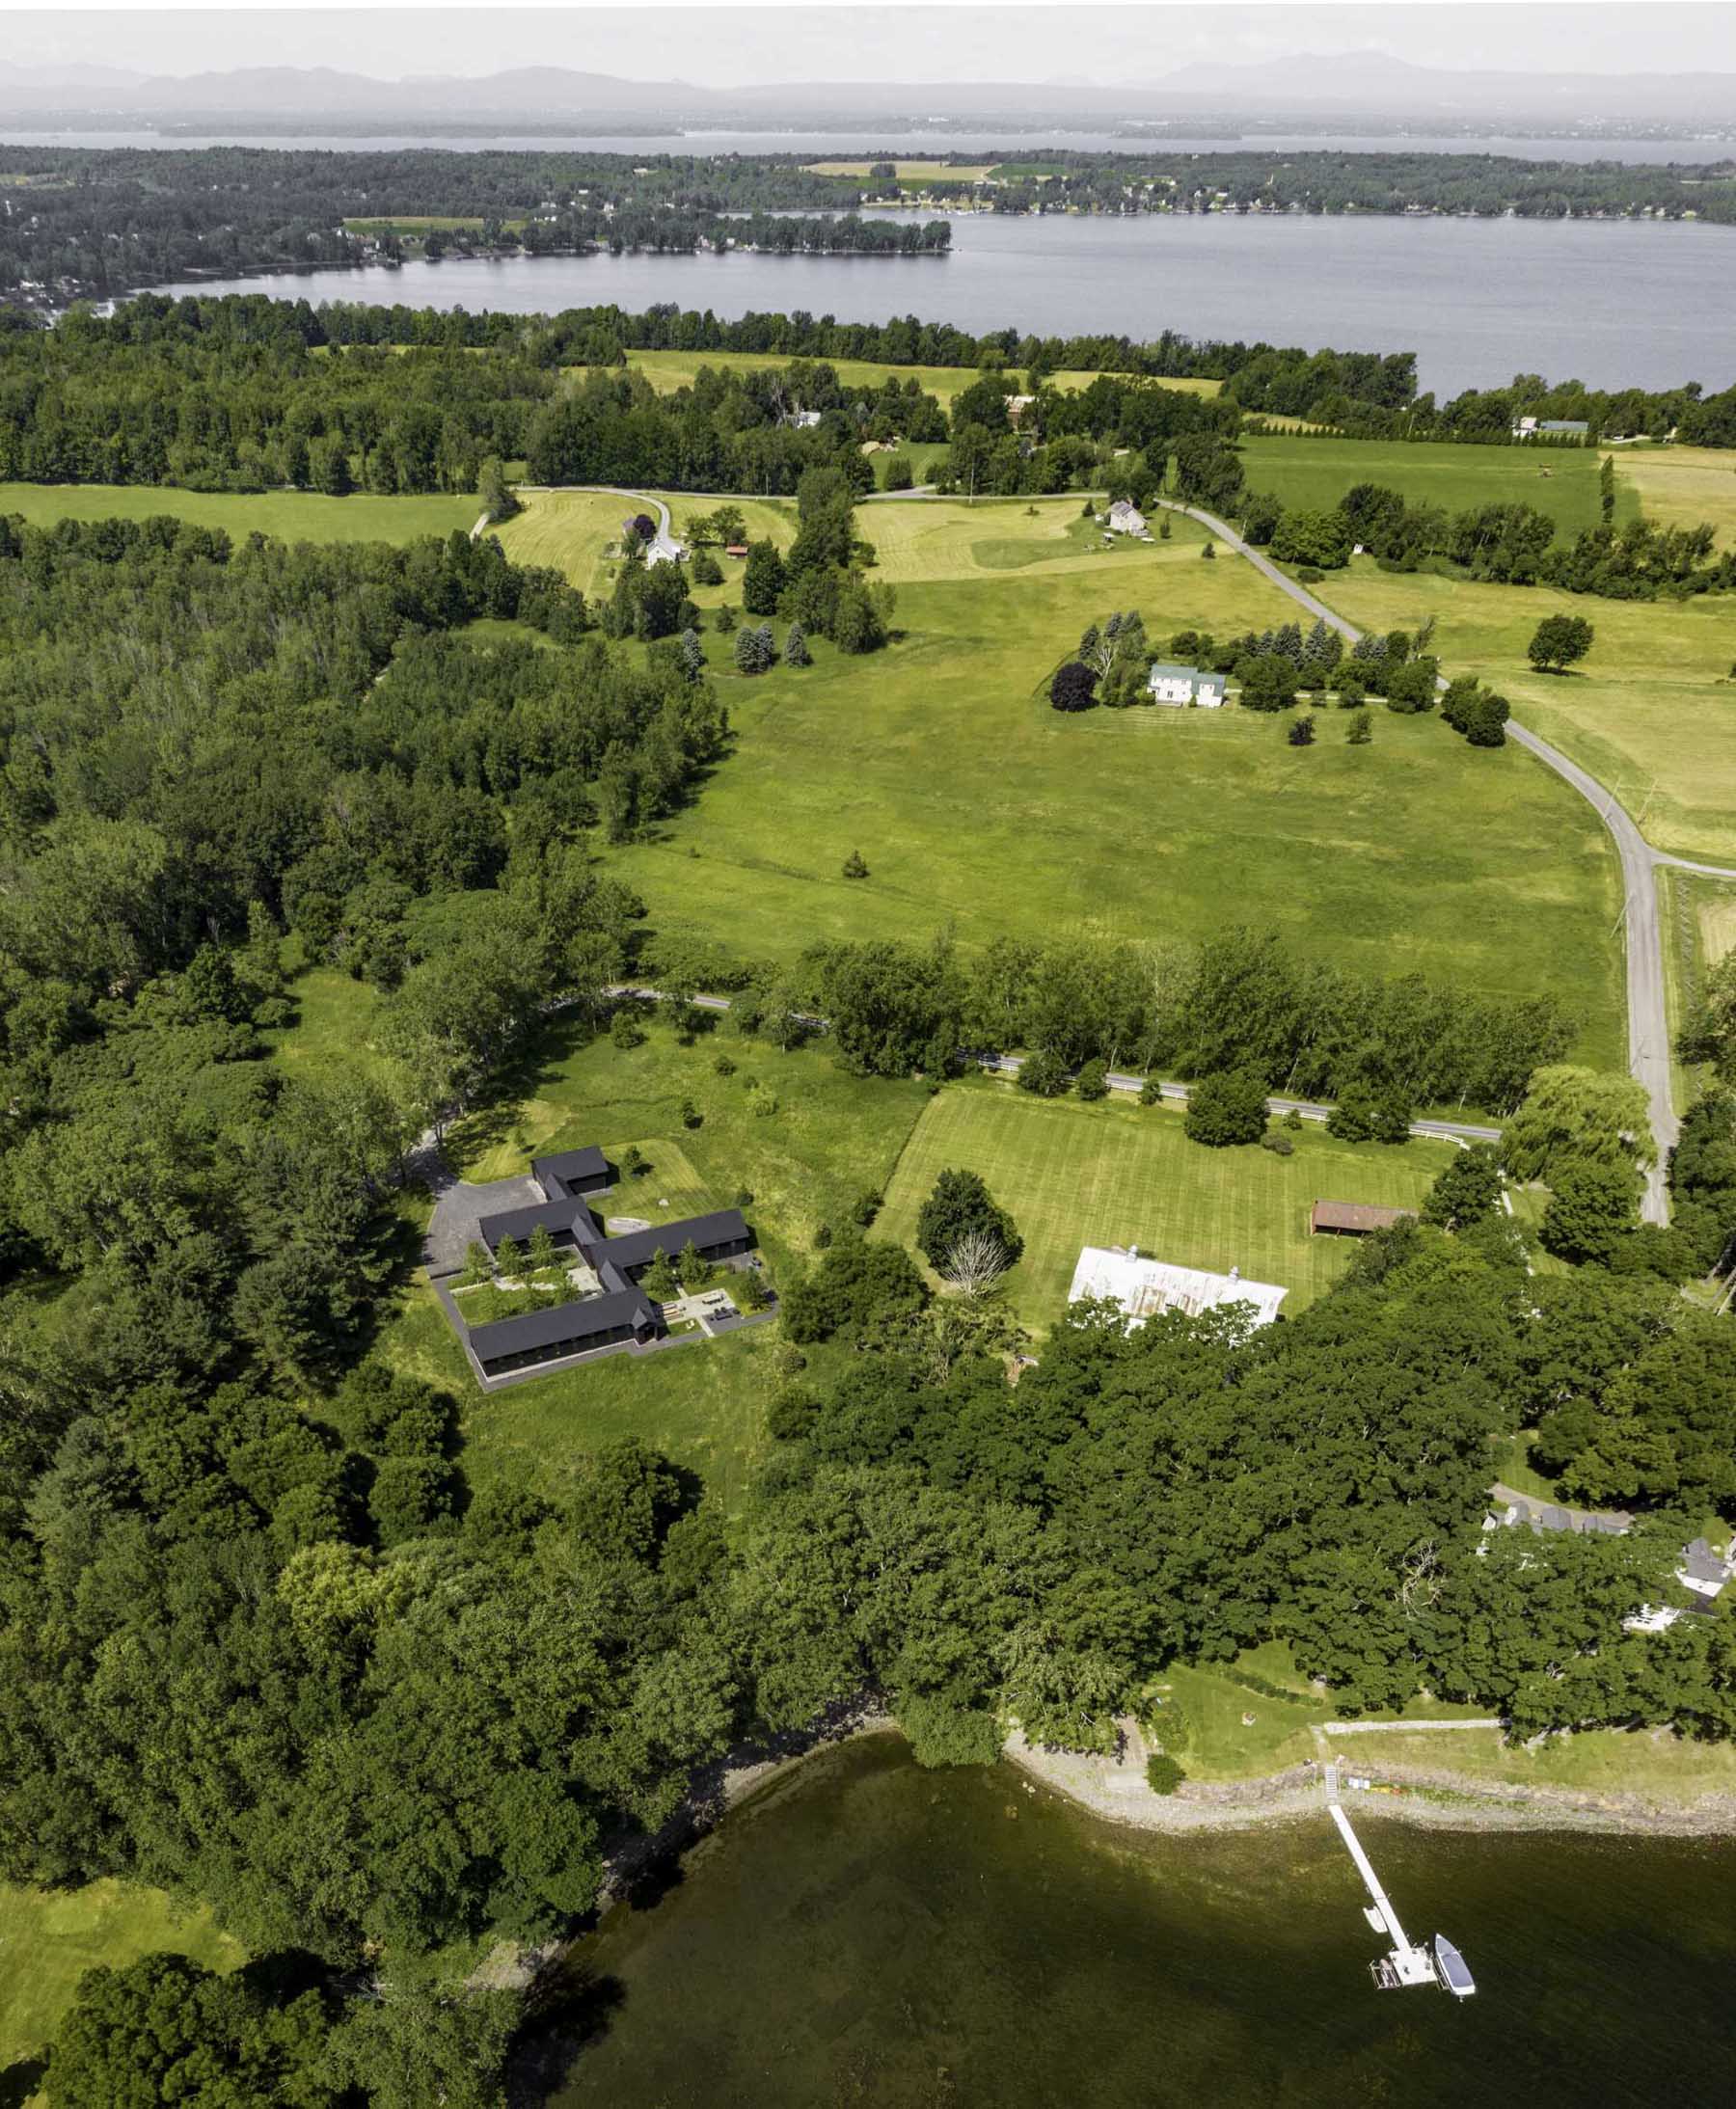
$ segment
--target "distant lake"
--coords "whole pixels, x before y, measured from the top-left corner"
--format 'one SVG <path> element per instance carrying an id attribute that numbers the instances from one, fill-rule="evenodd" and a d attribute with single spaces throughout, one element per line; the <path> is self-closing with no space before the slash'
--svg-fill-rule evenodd
<path id="1" fill-rule="evenodd" d="M 574 1954 L 568 1997 L 551 2023 L 571 2046 L 553 2109 L 806 2109 L 844 2102 L 927 2109 L 1461 2109 L 1483 2100 L 1533 2109 L 1690 2109 L 1730 2099 L 1732 1935 L 1729 1905 L 1736 1852 L 1729 1842 L 1409 1830 L 1358 1811 L 1364 1840 L 1413 1938 L 1446 1931 L 1476 1975 L 1477 1996 L 1461 2004 L 1432 1987 L 1377 1992 L 1368 1963 L 1378 1953 L 1354 1868 L 1325 1816 L 1249 1835 L 1164 1837 L 1110 1827 L 1025 1783 L 1012 1769 L 921 1772 L 892 1738 L 820 1757 L 724 1822 L 660 1901 L 615 1911 Z"/>
<path id="2" fill-rule="evenodd" d="M 666 301 L 733 320 L 749 311 L 796 311 L 875 323 L 909 314 L 980 333 L 1010 326 L 1046 336 L 1101 331 L 1150 339 L 1169 328 L 1193 338 L 1381 351 L 1417 350 L 1422 388 L 1443 394 L 1506 383 L 1520 370 L 1604 387 L 1664 388 L 1698 379 L 1710 393 L 1736 381 L 1736 229 L 1679 223 L 1223 215 L 1117 219 L 963 215 L 953 218 L 953 253 L 945 257 L 636 255 L 413 262 L 396 269 L 331 269 L 172 284 L 167 292 L 262 291 L 277 297 L 535 312 L 613 302 L 634 312 Z"/>
<path id="3" fill-rule="evenodd" d="M 555 150 L 632 154 L 811 153 L 817 158 L 861 158 L 882 150 L 902 155 L 997 154 L 1026 158 L 1044 148 L 1085 152 L 1220 152 L 1234 150 L 1370 152 L 1488 153 L 1526 159 L 1640 164 L 1700 163 L 1736 157 L 1736 138 L 1650 138 L 1237 133 L 1131 137 L 1114 132 L 898 129 L 857 132 L 698 130 L 605 136 L 558 129 L 536 133 L 263 133 L 233 130 L 180 134 L 154 130 L 27 129 L 13 116 L 0 119 L 0 138 L 39 146 L 94 148 L 193 149 L 229 145 L 265 149 L 394 151 L 420 148 L 448 150 Z"/>

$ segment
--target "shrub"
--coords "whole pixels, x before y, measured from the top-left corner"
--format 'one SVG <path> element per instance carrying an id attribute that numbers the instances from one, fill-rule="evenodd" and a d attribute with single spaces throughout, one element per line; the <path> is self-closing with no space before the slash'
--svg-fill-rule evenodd
<path id="1" fill-rule="evenodd" d="M 1365 707 L 1359 707 L 1351 711 L 1346 722 L 1345 738 L 1347 744 L 1370 744 L 1372 739 L 1372 719 L 1370 712 Z"/>
<path id="2" fill-rule="evenodd" d="M 863 1229 L 870 1227 L 876 1219 L 882 1203 L 883 1197 L 878 1189 L 870 1189 L 861 1194 L 853 1205 L 851 1212 L 853 1221 Z"/>
<path id="3" fill-rule="evenodd" d="M 1142 1083 L 1139 1095 L 1139 1104 L 1148 1107 L 1161 1102 L 1162 1096 L 1161 1081 L 1154 1071 L 1147 1075 Z"/>
<path id="4" fill-rule="evenodd" d="M 695 584 L 708 586 L 720 584 L 723 580 L 723 572 L 715 555 L 708 548 L 701 547 L 693 551 L 691 565 L 691 576 Z"/>
<path id="5" fill-rule="evenodd" d="M 1053 674 L 1049 687 L 1049 698 L 1052 709 L 1074 714 L 1090 709 L 1097 704 L 1097 672 L 1082 662 L 1071 661 L 1063 663 Z"/>
<path id="6" fill-rule="evenodd" d="M 886 459 L 884 464 L 882 488 L 889 491 L 898 490 L 908 490 L 913 487 L 913 470 L 910 458 L 901 453 L 895 453 Z"/>
<path id="7" fill-rule="evenodd" d="M 1288 725 L 1287 737 L 1289 744 L 1299 747 L 1314 744 L 1316 733 L 1315 717 L 1306 714 L 1299 717 Z"/>
<path id="8" fill-rule="evenodd" d="M 679 1111 L 683 1124 L 691 1130 L 697 1129 L 702 1125 L 703 1116 L 691 1098 L 685 1098 L 681 1103 Z"/>
<path id="9" fill-rule="evenodd" d="M 645 1177 L 654 1169 L 637 1146 L 631 1146 L 624 1153 L 620 1168 L 628 1177 L 637 1179 Z"/>
<path id="10" fill-rule="evenodd" d="M 1076 1095 L 1083 1100 L 1094 1101 L 1106 1097 L 1109 1089 L 1105 1063 L 1099 1059 L 1093 1059 L 1085 1064 L 1078 1073 L 1075 1084 Z"/>
<path id="11" fill-rule="evenodd" d="M 719 1076 L 727 1078 L 735 1072 L 736 1065 L 728 1055 L 720 1052 L 714 1059 L 714 1070 Z"/>
<path id="12" fill-rule="evenodd" d="M 610 1040 L 615 1047 L 626 1050 L 642 1045 L 646 1036 L 632 1006 L 615 1010 L 610 1022 Z"/>
<path id="13" fill-rule="evenodd" d="M 1147 1782 L 1152 1791 L 1161 1796 L 1172 1796 L 1187 1776 L 1179 1762 L 1166 1752 L 1153 1754 L 1148 1758 L 1146 1772 Z"/>
<path id="14" fill-rule="evenodd" d="M 1068 1079 L 1066 1066 L 1055 1053 L 1040 1048 L 1023 1059 L 1015 1080 L 1018 1089 L 1043 1097 L 1054 1097 L 1066 1090 Z"/>
<path id="15" fill-rule="evenodd" d="M 716 611 L 714 618 L 715 626 L 719 633 L 727 635 L 736 631 L 738 618 L 732 604 L 724 603 Z"/>
<path id="16" fill-rule="evenodd" d="M 767 1408 L 767 1430 L 775 1441 L 796 1441 L 806 1436 L 818 1416 L 820 1402 L 814 1394 L 800 1387 L 786 1386 L 773 1395 Z"/>
<path id="17" fill-rule="evenodd" d="M 740 1209 L 746 1209 L 753 1204 L 754 1198 L 753 1191 L 744 1186 L 737 1190 L 734 1197 L 734 1205 Z"/>
<path id="18" fill-rule="evenodd" d="M 859 850 L 854 850 L 846 859 L 841 868 L 842 877 L 852 879 L 862 879 L 870 877 L 869 868 L 861 855 Z"/>
<path id="19" fill-rule="evenodd" d="M 980 1231 L 995 1238 L 1005 1254 L 1008 1266 L 1016 1263 L 1023 1252 L 1023 1242 L 1011 1216 L 993 1201 L 979 1174 L 967 1170 L 944 1169 L 916 1217 L 914 1241 L 933 1266 L 939 1270 L 962 1238 Z"/>
<path id="20" fill-rule="evenodd" d="M 1261 1147 L 1281 1157 L 1288 1157 L 1294 1152 L 1294 1145 L 1289 1135 L 1282 1131 L 1269 1131 L 1261 1137 Z"/>
<path id="21" fill-rule="evenodd" d="M 1189 1138 L 1207 1147 L 1224 1147 L 1258 1142 L 1265 1130 L 1267 1117 L 1265 1081 L 1257 1070 L 1246 1068 L 1205 1076 L 1191 1086 L 1183 1122 Z"/>

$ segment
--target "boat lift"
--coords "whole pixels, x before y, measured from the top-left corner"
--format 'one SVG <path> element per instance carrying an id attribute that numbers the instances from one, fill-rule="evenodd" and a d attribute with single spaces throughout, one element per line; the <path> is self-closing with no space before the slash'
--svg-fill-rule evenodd
<path id="1" fill-rule="evenodd" d="M 1325 1770 L 1329 1811 L 1372 1900 L 1364 1913 L 1373 1931 L 1387 1934 L 1393 1945 L 1387 1954 L 1370 1964 L 1377 1988 L 1400 1988 L 1432 1984 L 1460 1999 L 1475 1993 L 1475 1983 L 1457 1949 L 1439 1933 L 1426 1947 L 1411 1943 L 1338 1797 L 1338 1762 L 1331 1761 Z"/>

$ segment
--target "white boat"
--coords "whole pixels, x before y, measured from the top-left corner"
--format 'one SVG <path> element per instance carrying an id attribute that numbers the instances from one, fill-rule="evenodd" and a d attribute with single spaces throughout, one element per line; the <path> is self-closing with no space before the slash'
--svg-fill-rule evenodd
<path id="1" fill-rule="evenodd" d="M 1471 1996 L 1476 1990 L 1474 1979 L 1459 1951 L 1443 1934 L 1433 1935 L 1432 1950 L 1436 1973 L 1442 1987 L 1454 1997 L 1463 1998 Z"/>

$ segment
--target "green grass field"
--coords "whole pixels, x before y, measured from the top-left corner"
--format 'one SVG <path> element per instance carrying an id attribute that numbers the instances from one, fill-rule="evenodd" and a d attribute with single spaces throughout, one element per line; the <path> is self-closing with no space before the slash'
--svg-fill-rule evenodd
<path id="1" fill-rule="evenodd" d="M 1283 1158 L 1255 1145 L 1213 1150 L 1188 1141 L 1179 1107 L 1143 1107 L 1120 1095 L 1089 1105 L 1074 1099 L 1038 1100 L 998 1082 L 983 1080 L 949 1088 L 929 1102 L 903 1150 L 875 1233 L 911 1243 L 919 1208 L 945 1168 L 974 1170 L 1012 1215 L 1025 1241 L 1025 1254 L 1007 1278 L 1009 1292 L 1026 1325 L 1047 1327 L 1062 1313 L 1081 1246 L 1131 1245 L 1166 1261 L 1223 1273 L 1237 1265 L 1246 1278 L 1288 1287 L 1287 1313 L 1298 1310 L 1329 1287 L 1354 1257 L 1355 1240 L 1309 1235 L 1308 1212 L 1316 1198 L 1417 1205 L 1452 1153 L 1452 1145 L 1413 1141 L 1401 1147 L 1343 1144 L 1313 1126 L 1289 1134 L 1294 1154 Z"/>
<path id="2" fill-rule="evenodd" d="M 1397 490 L 1411 502 L 1430 502 L 1451 513 L 1489 503 L 1523 502 L 1550 516 L 1569 534 L 1599 522 L 1599 457 L 1594 451 L 1462 445 L 1251 435 L 1239 442 L 1248 488 L 1277 496 L 1288 506 L 1330 508 L 1358 483 L 1370 482 Z M 1639 508 L 1630 494 L 1619 494 L 1618 518 L 1630 518 Z"/>
<path id="3" fill-rule="evenodd" d="M 1394 1732 L 1343 1738 L 1336 1745 L 1339 1755 L 1377 1773 L 1383 1764 L 1449 1771 L 1480 1781 L 1559 1788 L 1595 1795 L 1633 1795 L 1664 1804 L 1707 1796 L 1736 1794 L 1736 1747 L 1727 1743 L 1698 1744 L 1677 1739 L 1667 1729 L 1626 1731 L 1603 1728 L 1552 1739 L 1535 1750 L 1505 1744 L 1499 1730 L 1466 1730 L 1446 1734 Z"/>
<path id="4" fill-rule="evenodd" d="M 1239 921 L 1274 929 L 1304 952 L 1371 973 L 1423 970 L 1467 987 L 1515 995 L 1549 987 L 1568 996 L 1587 1023 L 1581 1051 L 1596 1061 L 1616 1058 L 1622 1024 L 1615 867 L 1591 810 L 1521 750 L 1473 751 L 1433 719 L 1377 714 L 1371 745 L 1346 746 L 1337 716 L 1323 713 L 1315 747 L 1289 747 L 1282 721 L 1237 711 L 1054 714 L 1039 690 L 1086 626 L 1115 608 L 1141 608 L 1154 640 L 1194 626 L 1222 634 L 1284 622 L 1290 605 L 1244 563 L 1200 561 L 1199 529 L 1179 522 L 1174 541 L 1088 553 L 1070 537 L 1071 500 L 1039 507 L 1033 520 L 1018 500 L 985 506 L 922 502 L 868 506 L 858 515 L 898 592 L 899 640 L 869 660 L 848 660 L 820 642 L 812 668 L 738 677 L 725 639 L 705 639 L 737 739 L 692 807 L 609 860 L 645 897 L 657 924 L 706 933 L 753 958 L 787 959 L 820 937 L 925 938 L 949 924 L 967 944 L 1001 933 L 1193 937 Z M 859 848 L 869 879 L 844 880 L 839 868 Z"/>
<path id="5" fill-rule="evenodd" d="M 928 1096 L 921 1085 L 849 1076 L 825 1045 L 780 1053 L 720 1029 L 683 1048 L 667 1021 L 655 1018 L 642 1046 L 625 1051 L 566 1022 L 554 1025 L 521 1076 L 451 1134 L 448 1153 L 465 1177 L 481 1180 L 525 1171 L 532 1154 L 597 1141 L 615 1158 L 635 1140 L 654 1170 L 607 1196 L 602 1210 L 654 1221 L 753 1195 L 746 1207 L 773 1278 L 810 1257 L 819 1225 L 842 1223 L 862 1192 L 883 1186 Z M 480 1394 L 431 1290 L 420 1280 L 405 1283 L 387 1311 L 376 1350 L 393 1365 L 435 1381 L 460 1400 L 466 1420 L 465 1470 L 476 1485 L 506 1470 L 551 1486 L 600 1444 L 634 1433 L 695 1472 L 726 1506 L 738 1500 L 764 1446 L 764 1406 L 781 1381 L 771 1363 L 779 1329 L 767 1327 L 649 1358 L 616 1356 L 486 1396 Z M 326 1014 L 305 1006 L 327 1060 L 339 1044 Z M 755 1080 L 776 1099 L 774 1112 L 755 1114 L 749 1092 Z M 699 1129 L 684 1126 L 679 1108 L 691 1096 L 703 1117 Z M 735 1065 L 730 1076 L 717 1073 L 719 1053 Z"/>
<path id="6" fill-rule="evenodd" d="M 1736 596 L 1708 594 L 1689 601 L 1623 602 L 1571 595 L 1541 587 L 1502 586 L 1422 575 L 1403 577 L 1381 572 L 1366 558 L 1317 588 L 1330 606 L 1362 627 L 1413 629 L 1429 613 L 1437 618 L 1435 644 L 1448 673 L 1476 672 L 1508 697 L 1518 717 L 1587 768 L 1633 813 L 1657 847 L 1718 860 L 1736 859 Z M 1582 616 L 1592 624 L 1596 640 L 1586 662 L 1564 676 L 1536 674 L 1525 652 L 1539 620 L 1558 611 Z"/>
<path id="7" fill-rule="evenodd" d="M 204 494 L 155 485 L 52 485 L 0 482 L 0 515 L 20 514 L 30 526 L 47 527 L 67 518 L 81 522 L 111 519 L 140 520 L 166 515 L 228 532 L 238 542 L 256 531 L 291 542 L 379 541 L 400 544 L 428 534 L 445 535 L 456 527 L 469 531 L 480 509 L 474 495 L 388 497 L 357 494 L 342 498 L 288 491 L 260 494 Z"/>
<path id="8" fill-rule="evenodd" d="M 1727 450 L 1673 446 L 1613 449 L 1618 491 L 1627 492 L 1646 517 L 1666 526 L 1693 527 L 1706 522 L 1717 529 L 1720 548 L 1728 548 L 1736 538 L 1736 461 Z"/>
<path id="9" fill-rule="evenodd" d="M 513 562 L 557 568 L 590 599 L 608 598 L 618 563 L 607 553 L 619 544 L 623 524 L 636 502 L 615 493 L 577 491 L 530 492 L 524 494 L 521 512 L 493 530 Z M 786 549 L 796 533 L 794 501 L 732 500 L 746 516 L 749 539 L 771 538 Z M 713 511 L 721 500 L 691 493 L 650 494 L 666 498 L 676 536 L 683 537 L 691 518 Z M 724 588 L 696 588 L 693 595 L 702 607 L 716 605 L 726 596 L 740 603 L 739 564 L 719 554 L 727 575 Z"/>
<path id="10" fill-rule="evenodd" d="M 645 373 L 659 393 L 671 393 L 692 384 L 701 368 L 747 370 L 782 369 L 792 363 L 788 354 L 720 351 L 635 350 L 628 355 L 629 365 Z M 851 359 L 837 359 L 823 362 L 832 366 L 841 384 L 851 387 L 878 387 L 890 378 L 901 383 L 914 377 L 923 392 L 936 396 L 944 408 L 955 396 L 982 377 L 978 367 L 904 365 Z M 1051 386 L 1068 391 L 1080 391 L 1097 377 L 1097 369 L 1063 369 L 1047 377 Z M 1185 392 L 1213 396 L 1223 385 L 1215 379 L 1164 379 L 1161 386 Z"/>
<path id="11" fill-rule="evenodd" d="M 164 1893 L 103 1879 L 66 1892 L 44 1892 L 0 1885 L 0 2082 L 9 2065 L 43 2054 L 85 1969 L 100 1965 L 122 1967 L 158 1949 L 182 1953 L 215 1969 L 233 1968 L 242 1959 L 242 1951 L 203 1912 L 180 1915 Z M 5 2102 L 23 2098 L 0 2092 Z"/>

